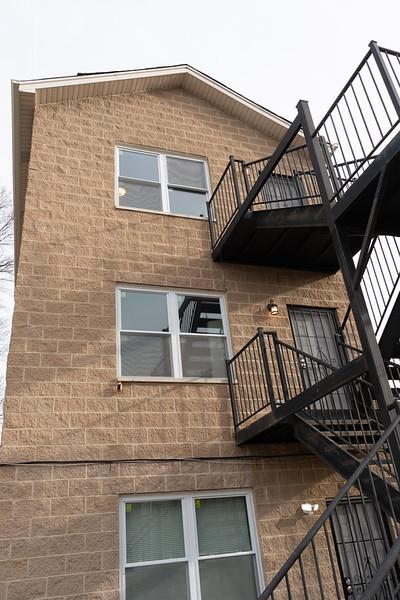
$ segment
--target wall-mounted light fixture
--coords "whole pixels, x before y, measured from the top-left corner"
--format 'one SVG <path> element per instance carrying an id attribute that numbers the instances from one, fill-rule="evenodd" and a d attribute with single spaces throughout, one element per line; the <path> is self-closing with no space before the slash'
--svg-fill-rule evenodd
<path id="1" fill-rule="evenodd" d="M 276 304 L 272 298 L 271 298 L 269 303 L 267 306 L 268 311 L 273 315 L 277 315 L 279 313 L 279 309 L 277 304 Z"/>
<path id="2" fill-rule="evenodd" d="M 319 505 L 317 503 L 315 504 L 310 503 L 306 502 L 301 505 L 301 508 L 302 512 L 306 515 L 311 515 L 315 514 L 318 510 L 319 509 Z"/>

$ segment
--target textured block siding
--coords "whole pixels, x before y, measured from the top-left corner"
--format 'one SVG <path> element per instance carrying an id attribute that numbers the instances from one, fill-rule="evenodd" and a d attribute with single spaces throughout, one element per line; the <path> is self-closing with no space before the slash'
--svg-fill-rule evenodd
<path id="1" fill-rule="evenodd" d="M 0 457 L 4 461 L 33 460 L 161 458 L 295 453 L 305 451 L 297 444 L 235 447 L 227 385 L 126 383 L 121 393 L 116 394 L 115 291 L 116 282 L 222 291 L 226 296 L 233 349 L 237 350 L 261 325 L 278 331 L 282 338 L 292 339 L 285 304 L 337 306 L 342 313 L 347 303 L 340 277 L 229 264 L 216 264 L 211 261 L 208 225 L 203 221 L 115 209 L 114 204 L 114 149 L 117 142 L 207 157 L 213 184 L 217 181 L 230 153 L 249 159 L 268 154 L 277 143 L 237 120 L 181 90 L 40 106 L 35 115 L 25 214 L 8 371 L 3 440 Z M 0 547 L 5 561 L 0 568 L 0 587 L 0 599 L 71 597 L 88 600 L 116 598 L 117 583 L 116 533 L 118 496 L 126 493 L 253 487 L 266 569 L 270 570 L 282 547 L 282 558 L 299 536 L 298 508 L 301 500 L 334 496 L 336 486 L 318 460 L 310 457 L 303 463 L 298 459 L 288 460 L 277 468 L 280 459 L 249 464 L 186 463 L 126 465 L 101 467 L 25 467 L 1 469 L 1 476 L 10 476 L 1 493 L 1 513 L 9 527 L 5 544 Z M 271 296 L 280 306 L 280 316 L 271 317 L 265 307 Z M 287 519 L 280 526 L 279 503 L 287 505 Z M 275 514 L 278 525 L 269 523 Z M 20 540 L 32 538 L 26 546 Z"/>
<path id="2" fill-rule="evenodd" d="M 336 493 L 340 480 L 333 479 L 330 471 L 312 457 L 300 457 L 253 460 L 248 465 L 236 461 L 222 462 L 216 461 L 161 464 L 115 464 L 111 465 L 10 467 L 0 470 L 0 600 L 26 600 L 32 598 L 64 598 L 70 600 L 117 600 L 119 596 L 119 562 L 118 507 L 120 494 L 166 491 L 203 490 L 241 487 L 252 488 L 255 504 L 259 542 L 267 581 L 282 564 L 291 550 L 313 523 L 313 519 L 302 515 L 299 504 L 305 499 L 317 502 L 323 507 L 326 498 Z"/>

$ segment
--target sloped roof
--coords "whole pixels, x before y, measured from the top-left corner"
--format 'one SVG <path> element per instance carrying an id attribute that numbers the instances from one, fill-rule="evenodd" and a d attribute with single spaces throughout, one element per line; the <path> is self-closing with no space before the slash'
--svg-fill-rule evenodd
<path id="1" fill-rule="evenodd" d="M 288 120 L 265 108 L 198 70 L 186 64 L 134 70 L 93 73 L 79 73 L 74 76 L 18 81 L 12 81 L 13 111 L 13 167 L 16 263 L 18 256 L 30 150 L 34 109 L 36 105 L 78 100 L 85 98 L 100 97 L 176 88 L 182 88 L 249 124 L 256 129 L 277 140 L 281 138 L 290 124 Z"/>

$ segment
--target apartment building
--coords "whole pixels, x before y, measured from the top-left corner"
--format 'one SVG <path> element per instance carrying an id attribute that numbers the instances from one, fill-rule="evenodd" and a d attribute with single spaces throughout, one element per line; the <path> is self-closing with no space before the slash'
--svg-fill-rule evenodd
<path id="1" fill-rule="evenodd" d="M 1 454 L 0 599 L 129 600 L 253 600 L 259 598 L 373 598 L 372 586 L 381 586 L 381 598 L 397 598 L 398 497 L 397 452 L 397 314 L 398 248 L 394 200 L 398 151 L 396 89 L 398 55 L 373 44 L 354 77 L 362 77 L 372 61 L 382 107 L 374 113 L 379 132 L 366 141 L 370 115 L 362 111 L 347 129 L 340 109 L 352 91 L 360 107 L 365 100 L 351 82 L 319 128 L 314 128 L 306 102 L 298 104 L 298 116 L 292 124 L 188 65 L 30 81 L 13 82 L 14 173 L 17 275 Z M 370 299 L 366 278 L 381 290 L 383 301 Z M 355 272 L 352 257 L 360 253 Z"/>

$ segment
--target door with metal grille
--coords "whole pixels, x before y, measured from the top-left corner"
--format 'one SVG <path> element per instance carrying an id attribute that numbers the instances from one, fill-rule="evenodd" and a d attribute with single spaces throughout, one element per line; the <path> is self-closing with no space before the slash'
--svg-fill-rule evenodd
<path id="1" fill-rule="evenodd" d="M 334 537 L 337 556 L 341 573 L 345 597 L 354 600 L 361 598 L 363 592 L 387 554 L 388 544 L 390 533 L 387 520 L 383 513 L 372 503 L 356 497 L 338 505 L 331 518 L 331 524 Z M 391 600 L 396 598 L 395 585 L 396 571 L 392 571 L 392 577 L 387 579 L 376 600 Z"/>
<path id="2" fill-rule="evenodd" d="M 335 310 L 326 308 L 289 307 L 289 314 L 295 345 L 304 352 L 336 368 L 342 366 L 342 360 L 336 336 L 339 332 L 338 324 Z M 305 386 L 309 387 L 332 373 L 332 369 L 322 365 L 318 366 L 312 360 L 302 357 L 300 361 L 300 370 Z M 341 388 L 317 402 L 313 407 L 322 410 L 338 410 L 347 412 L 350 408 L 350 396 L 347 389 Z"/>

